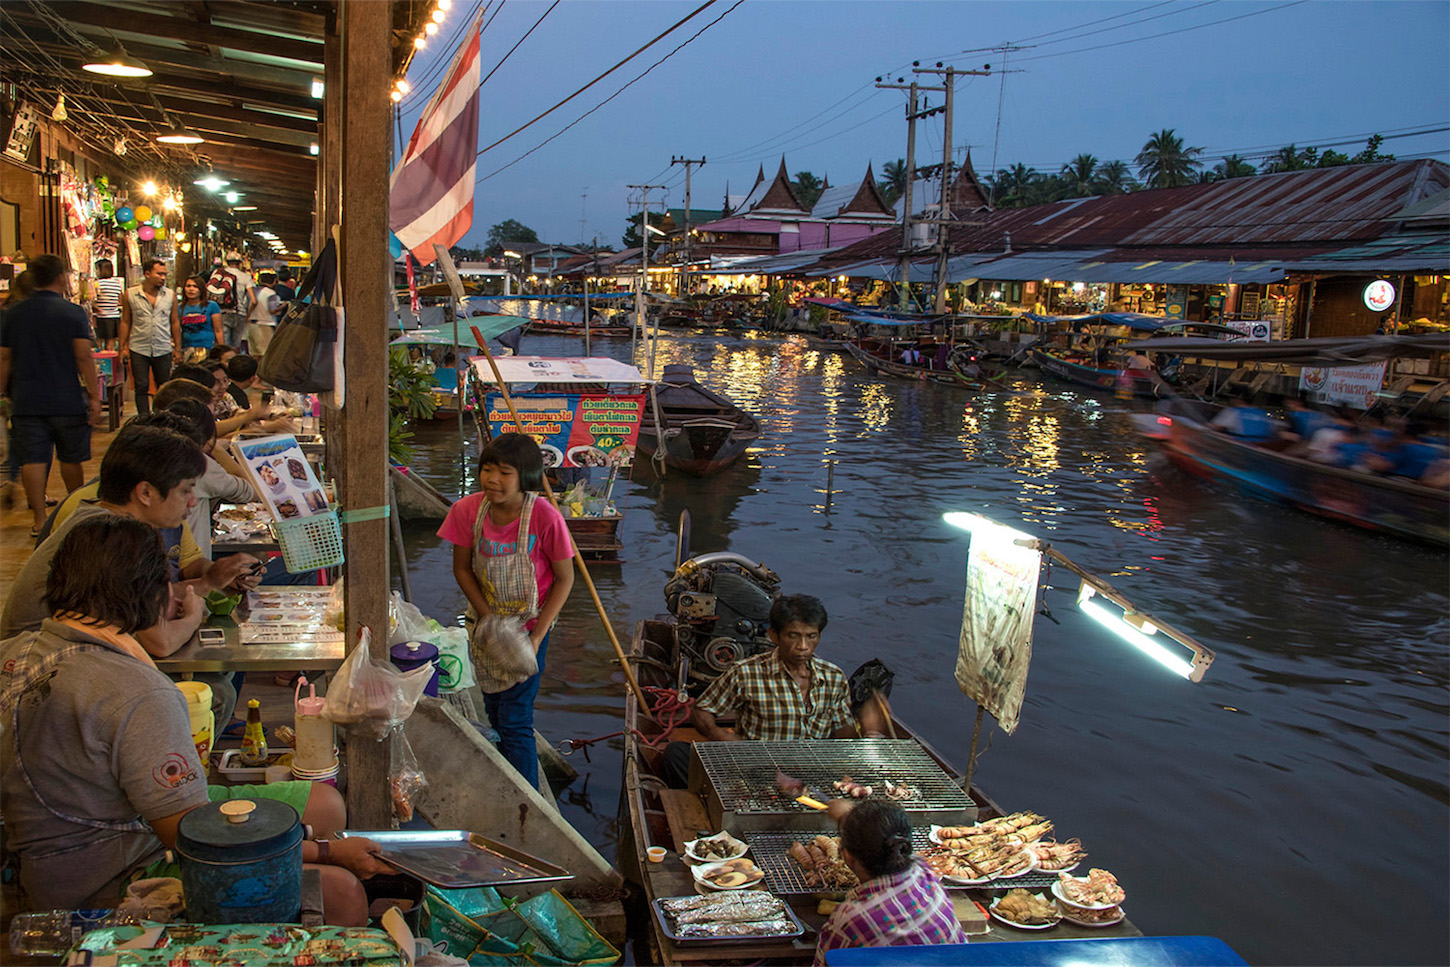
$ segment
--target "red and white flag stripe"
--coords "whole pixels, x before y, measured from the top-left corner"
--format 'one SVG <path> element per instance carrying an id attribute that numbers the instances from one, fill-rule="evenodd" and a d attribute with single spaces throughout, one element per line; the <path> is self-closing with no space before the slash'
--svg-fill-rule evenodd
<path id="1" fill-rule="evenodd" d="M 472 223 L 479 115 L 480 39 L 477 23 L 459 49 L 444 80 L 419 119 L 402 160 L 392 174 L 389 227 L 422 266 L 430 264 L 435 258 L 433 243 L 451 246 L 467 232 Z"/>

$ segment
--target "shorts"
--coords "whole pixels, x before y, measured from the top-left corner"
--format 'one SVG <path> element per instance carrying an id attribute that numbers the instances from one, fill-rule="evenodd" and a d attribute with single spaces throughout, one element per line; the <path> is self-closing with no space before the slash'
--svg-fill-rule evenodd
<path id="1" fill-rule="evenodd" d="M 86 462 L 91 456 L 91 429 L 87 415 L 15 416 L 11 418 L 11 445 L 21 464 L 50 463 L 53 454 L 62 463 L 74 464 Z"/>
<path id="2" fill-rule="evenodd" d="M 246 328 L 246 337 L 248 344 L 249 354 L 253 356 L 260 356 L 265 354 L 273 337 L 275 327 L 268 324 L 249 322 Z"/>
<path id="3" fill-rule="evenodd" d="M 96 340 L 106 340 L 117 339 L 120 317 L 107 317 L 95 316 L 92 321 Z"/>
<path id="4" fill-rule="evenodd" d="M 217 802 L 235 799 L 266 799 L 280 801 L 294 808 L 300 817 L 305 810 L 313 785 L 311 781 L 285 781 L 260 785 L 234 785 L 230 786 L 208 785 L 207 790 L 209 802 Z"/>

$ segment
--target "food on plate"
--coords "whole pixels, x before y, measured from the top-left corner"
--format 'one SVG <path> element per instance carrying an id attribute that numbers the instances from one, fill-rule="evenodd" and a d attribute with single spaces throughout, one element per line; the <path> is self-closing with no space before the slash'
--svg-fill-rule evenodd
<path id="1" fill-rule="evenodd" d="M 886 797 L 890 800 L 897 801 L 907 801 L 919 798 L 920 794 L 916 788 L 905 784 L 897 784 L 888 779 L 883 782 Z"/>
<path id="2" fill-rule="evenodd" d="M 1086 906 L 1101 907 L 1107 905 L 1116 905 L 1125 901 L 1125 893 L 1111 873 L 1102 869 L 1095 868 L 1090 870 L 1088 878 L 1075 877 L 1067 873 L 1059 873 L 1058 894 L 1070 903 Z"/>
<path id="3" fill-rule="evenodd" d="M 723 833 L 716 836 L 699 838 L 690 845 L 690 852 L 697 858 L 708 861 L 728 860 L 742 855 L 748 848 L 746 844 Z"/>
<path id="4" fill-rule="evenodd" d="M 833 783 L 834 789 L 846 796 L 859 799 L 870 797 L 874 791 L 873 787 L 856 782 L 848 775 Z"/>
<path id="5" fill-rule="evenodd" d="M 543 465 L 545 469 L 551 469 L 559 467 L 563 464 L 563 454 L 558 448 L 552 445 L 540 443 L 540 448 Z"/>
<path id="6" fill-rule="evenodd" d="M 703 896 L 670 898 L 659 901 L 661 909 L 673 919 L 677 925 L 712 923 L 746 923 L 786 917 L 784 903 L 772 894 L 759 891 L 746 891 L 733 893 L 716 893 Z"/>
<path id="7" fill-rule="evenodd" d="M 1010 848 L 1018 850 L 1038 841 L 1053 831 L 1053 824 L 1042 816 L 1029 812 L 1020 812 L 969 826 L 938 827 L 935 832 L 935 840 L 943 846 L 956 851 L 968 850 L 988 845 L 998 848 Z"/>
<path id="8" fill-rule="evenodd" d="M 237 521 L 248 521 L 253 520 L 256 516 L 256 510 L 245 507 L 228 507 L 217 512 L 217 517 L 224 520 Z"/>
<path id="9" fill-rule="evenodd" d="M 859 881 L 842 859 L 840 853 L 840 842 L 838 838 L 818 834 L 808 843 L 797 841 L 792 844 L 788 851 L 792 858 L 805 872 L 804 880 L 809 885 L 832 889 L 845 889 L 856 886 Z"/>
<path id="10" fill-rule="evenodd" d="M 680 925 L 675 934 L 682 939 L 702 939 L 740 937 L 764 937 L 793 935 L 799 933 L 793 922 L 787 918 L 781 917 L 762 920 L 742 922 L 718 922 Z"/>
<path id="11" fill-rule="evenodd" d="M 1010 891 L 993 905 L 992 909 L 1000 917 L 1024 925 L 1043 925 L 1056 922 L 1060 917 L 1057 907 L 1040 894 L 1034 894 L 1024 889 L 1018 888 Z"/>
<path id="12" fill-rule="evenodd" d="M 1081 925 L 1099 926 L 1117 923 L 1125 917 L 1121 907 L 1115 906 L 1097 910 L 1074 907 L 1059 903 L 1058 906 L 1065 919 Z"/>
<path id="13" fill-rule="evenodd" d="M 733 889 L 758 882 L 763 879 L 765 874 L 751 860 L 742 857 L 722 863 L 715 868 L 702 873 L 700 878 L 714 886 L 725 889 Z"/>
<path id="14" fill-rule="evenodd" d="M 1062 843 L 1052 840 L 1043 840 L 1028 846 L 1035 858 L 1035 864 L 1038 869 L 1045 871 L 1067 870 L 1075 866 L 1088 855 L 1082 847 L 1081 841 L 1075 838 Z"/>
<path id="15" fill-rule="evenodd" d="M 308 478 L 307 468 L 304 462 L 295 458 L 288 458 L 286 464 L 289 475 L 295 480 L 305 482 Z"/>
<path id="16" fill-rule="evenodd" d="M 941 876 L 978 881 L 989 879 L 1006 878 L 1021 875 L 1032 869 L 1032 855 L 1026 851 L 1007 847 L 995 850 L 985 846 L 974 850 L 965 852 L 944 851 L 924 856 L 926 863 Z"/>
<path id="17" fill-rule="evenodd" d="M 626 445 L 620 445 L 609 451 L 607 458 L 608 465 L 614 467 L 625 466 L 633 463 L 634 451 L 634 447 Z"/>
<path id="18" fill-rule="evenodd" d="M 591 445 L 583 445 L 571 448 L 568 452 L 568 459 L 579 467 L 603 467 L 608 465 L 608 456 L 602 451 Z"/>
<path id="19" fill-rule="evenodd" d="M 300 516 L 300 511 L 294 499 L 288 498 L 277 503 L 277 510 L 281 518 L 292 518 Z"/>

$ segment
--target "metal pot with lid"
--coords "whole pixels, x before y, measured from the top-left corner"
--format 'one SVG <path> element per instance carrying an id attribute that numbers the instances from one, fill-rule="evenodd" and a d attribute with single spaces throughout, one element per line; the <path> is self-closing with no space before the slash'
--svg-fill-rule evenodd
<path id="1" fill-rule="evenodd" d="M 210 924 L 297 922 L 301 903 L 303 828 L 296 810 L 280 801 L 239 799 L 208 804 L 189 811 L 179 822 L 176 850 L 181 870 L 188 920 Z"/>

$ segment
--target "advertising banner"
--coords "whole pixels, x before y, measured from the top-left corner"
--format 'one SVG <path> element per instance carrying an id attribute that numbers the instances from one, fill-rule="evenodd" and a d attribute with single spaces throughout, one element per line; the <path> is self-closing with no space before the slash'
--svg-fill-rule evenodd
<path id="1" fill-rule="evenodd" d="M 513 400 L 526 433 L 538 442 L 544 455 L 544 467 L 623 467 L 632 463 L 645 403 L 645 395 L 567 394 L 551 394 L 542 396 L 514 396 Z M 502 394 L 490 393 L 485 396 L 485 410 L 492 434 L 516 432 L 517 428 Z"/>
<path id="2" fill-rule="evenodd" d="M 1387 361 L 1329 368 L 1306 367 L 1301 370 L 1299 388 L 1316 402 L 1346 405 L 1360 409 L 1366 409 L 1373 406 L 1383 385 Z"/>
<path id="3" fill-rule="evenodd" d="M 1042 553 L 1013 543 L 1010 530 L 999 536 L 975 531 L 971 541 L 966 576 L 966 594 L 955 676 L 959 689 L 989 712 L 1004 731 L 1011 735 L 1018 723 L 1031 656 L 1032 633 Z"/>

